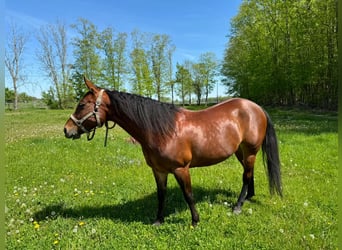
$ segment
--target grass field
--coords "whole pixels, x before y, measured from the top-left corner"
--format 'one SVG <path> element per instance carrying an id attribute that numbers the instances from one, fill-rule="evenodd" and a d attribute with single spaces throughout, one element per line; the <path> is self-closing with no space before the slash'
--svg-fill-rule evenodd
<path id="1" fill-rule="evenodd" d="M 255 176 L 256 195 L 253 201 L 245 204 L 240 215 L 235 215 L 230 211 L 241 189 L 242 168 L 234 157 L 216 166 L 191 170 L 193 190 L 201 220 L 197 228 L 190 227 L 191 219 L 190 213 L 174 178 L 169 176 L 167 200 L 167 216 L 164 224 L 157 228 L 149 224 L 155 219 L 157 202 L 155 185 L 151 170 L 145 163 L 140 147 L 128 142 L 129 137 L 120 127 L 110 131 L 107 148 L 103 147 L 104 129 L 99 129 L 94 139 L 88 143 L 85 137 L 75 141 L 64 139 L 63 126 L 71 111 L 31 110 L 5 113 L 6 143 L 5 147 L 6 177 L 6 249 L 229 249 L 337 249 L 337 203 L 338 163 L 337 117 L 330 114 L 315 114 L 301 111 L 273 109 L 269 111 L 277 129 L 282 166 L 284 198 L 270 197 L 266 177 L 260 154 L 256 163 Z"/>

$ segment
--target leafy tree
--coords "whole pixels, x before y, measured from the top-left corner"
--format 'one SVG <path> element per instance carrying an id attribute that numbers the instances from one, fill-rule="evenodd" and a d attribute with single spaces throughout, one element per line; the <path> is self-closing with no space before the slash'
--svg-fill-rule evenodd
<path id="1" fill-rule="evenodd" d="M 73 65 L 73 75 L 71 79 L 73 80 L 73 85 L 76 93 L 85 93 L 86 89 L 83 83 L 83 77 L 81 81 L 79 75 L 83 75 L 95 82 L 99 85 L 103 87 L 108 87 L 101 80 L 103 79 L 102 75 L 101 58 L 99 52 L 101 48 L 100 41 L 100 36 L 96 26 L 88 20 L 83 18 L 79 18 L 77 23 L 70 26 L 77 32 L 78 36 L 73 38 L 72 43 L 75 49 L 73 50 L 75 61 Z"/>
<path id="2" fill-rule="evenodd" d="M 176 75 L 176 80 L 175 80 L 177 84 L 176 90 L 178 95 L 181 97 L 183 107 L 185 104 L 185 97 L 190 93 L 191 96 L 192 82 L 192 80 L 190 72 L 184 65 L 181 65 L 177 63 L 176 68 L 177 68 Z M 191 99 L 190 102 L 191 104 Z"/>
<path id="3" fill-rule="evenodd" d="M 153 93 L 153 84 L 152 80 L 151 73 L 147 59 L 147 56 L 144 50 L 137 48 L 131 52 L 132 67 L 134 84 L 133 82 L 133 92 L 138 93 L 136 94 L 152 97 Z"/>
<path id="4" fill-rule="evenodd" d="M 262 104 L 270 104 L 293 105 L 303 104 L 309 106 L 333 109 L 337 109 L 337 2 L 333 0 L 322 1 L 316 0 L 308 1 L 304 0 L 294 1 L 249 0 L 251 1 L 243 1 L 238 14 L 231 22 L 232 31 L 225 53 L 221 72 L 225 76 L 224 83 L 231 93 L 252 99 Z"/>
<path id="5" fill-rule="evenodd" d="M 15 92 L 12 90 L 6 87 L 5 90 L 5 102 L 8 103 L 13 103 L 15 99 Z"/>
<path id="6" fill-rule="evenodd" d="M 215 84 L 215 78 L 217 75 L 217 60 L 215 54 L 212 52 L 207 52 L 200 55 L 199 64 L 202 65 L 202 69 L 201 73 L 203 74 L 202 78 L 205 98 L 205 103 L 207 106 L 208 102 L 208 98 L 209 94 L 213 91 Z"/>
<path id="7" fill-rule="evenodd" d="M 197 99 L 197 105 L 199 105 L 201 104 L 201 100 L 203 93 L 205 78 L 205 65 L 202 63 L 194 63 L 192 65 L 193 86 L 193 90 L 195 95 Z"/>
<path id="8" fill-rule="evenodd" d="M 131 33 L 133 46 L 132 50 L 130 54 L 131 64 L 131 69 L 132 75 L 131 79 L 132 83 L 132 88 L 133 92 L 143 96 L 152 97 L 153 93 L 153 88 L 152 71 L 151 73 L 148 57 L 145 46 L 145 38 L 146 40 L 145 34 L 140 33 L 137 29 Z"/>
<path id="9" fill-rule="evenodd" d="M 70 81 L 71 81 L 75 96 L 76 101 L 77 100 L 80 100 L 84 95 L 87 90 L 88 89 L 84 88 L 84 74 L 82 74 L 74 69 L 73 69 L 74 71 L 72 75 Z"/>
<path id="10" fill-rule="evenodd" d="M 149 52 L 150 54 L 152 66 L 153 79 L 155 94 L 157 95 L 157 99 L 160 100 L 162 95 L 165 91 L 166 83 L 170 82 L 169 69 L 170 68 L 169 63 L 171 63 L 170 56 L 172 57 L 172 48 L 170 48 L 171 44 L 171 40 L 169 36 L 164 34 L 160 35 L 161 34 L 155 34 L 152 38 L 151 47 Z"/>
<path id="11" fill-rule="evenodd" d="M 5 102 L 8 103 L 13 103 L 15 99 L 15 95 L 14 91 L 6 87 L 5 90 Z M 25 93 L 19 93 L 18 96 L 18 102 L 31 102 L 35 100 L 37 98 L 28 95 Z"/>
<path id="12" fill-rule="evenodd" d="M 25 102 L 25 103 L 34 101 L 36 98 L 33 97 L 28 95 L 29 94 L 22 92 L 24 93 L 20 93 L 19 96 L 19 101 L 21 102 Z"/>
<path id="13" fill-rule="evenodd" d="M 56 94 L 56 92 L 51 86 L 48 91 L 44 92 L 42 92 L 42 99 L 45 104 L 50 108 L 52 109 L 56 109 L 60 108 L 59 105 L 57 97 L 55 96 Z"/>
<path id="14" fill-rule="evenodd" d="M 105 56 L 103 60 L 104 68 L 104 79 L 112 85 L 114 89 L 118 90 L 122 89 L 124 85 L 123 81 L 124 77 L 127 73 L 127 59 L 125 54 L 127 42 L 127 33 L 121 33 L 115 34 L 112 28 L 107 28 L 102 32 L 101 39 L 102 47 Z"/>

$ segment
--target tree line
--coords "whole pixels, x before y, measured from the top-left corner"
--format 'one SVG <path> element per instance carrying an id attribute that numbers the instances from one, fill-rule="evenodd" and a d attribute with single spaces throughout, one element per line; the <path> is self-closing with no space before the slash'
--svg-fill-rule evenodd
<path id="1" fill-rule="evenodd" d="M 245 97 L 265 105 L 303 105 L 311 107 L 337 110 L 338 67 L 337 62 L 337 0 L 288 0 L 284 1 L 264 0 L 246 0 L 241 4 L 239 12 L 231 21 L 231 32 L 225 53 L 221 72 L 225 76 L 224 83 L 231 94 Z"/>
<path id="2" fill-rule="evenodd" d="M 50 107 L 65 108 L 72 106 L 84 93 L 83 76 L 86 76 L 100 86 L 121 91 L 127 91 L 164 101 L 167 95 L 173 103 L 177 96 L 183 104 L 195 102 L 199 105 L 203 99 L 207 104 L 209 95 L 213 90 L 221 77 L 229 96 L 238 96 L 250 99 L 262 105 L 302 105 L 310 107 L 337 110 L 338 67 L 337 60 L 337 0 L 243 0 L 238 13 L 231 21 L 231 26 L 222 62 L 218 62 L 214 52 L 203 52 L 196 61 L 173 62 L 173 57 L 176 47 L 168 34 L 153 34 L 135 30 L 130 33 L 120 32 L 111 27 L 100 30 L 87 19 L 79 18 L 76 23 L 68 26 L 61 22 L 41 27 L 35 36 L 39 45 L 35 56 L 43 71 L 42 75 L 47 76 L 52 84 L 48 91 L 42 93 L 43 99 Z M 28 38 L 13 24 L 9 31 L 5 55 L 5 65 L 11 77 L 16 109 L 17 91 L 23 81 L 22 60 Z M 70 27 L 74 37 L 68 37 Z"/>
<path id="3" fill-rule="evenodd" d="M 204 98 L 207 103 L 209 93 L 213 90 L 218 69 L 218 62 L 214 53 L 206 52 L 201 55 L 198 61 L 186 61 L 181 64 L 177 62 L 177 71 L 181 66 L 187 73 L 189 78 L 185 80 L 178 76 L 180 72 L 174 72 L 173 61 L 173 55 L 176 48 L 169 35 L 148 33 L 135 30 L 130 33 L 118 32 L 113 27 L 108 27 L 101 31 L 90 21 L 80 17 L 76 23 L 69 26 L 62 22 L 58 21 L 54 24 L 41 27 L 34 37 L 38 44 L 36 55 L 37 62 L 41 66 L 42 72 L 52 83 L 48 90 L 42 93 L 43 100 L 50 108 L 64 108 L 73 107 L 76 100 L 83 96 L 86 90 L 83 83 L 83 75 L 102 87 L 122 91 L 129 91 L 125 88 L 129 86 L 131 92 L 148 97 L 152 97 L 162 100 L 166 96 L 170 96 L 173 103 L 176 96 L 182 97 L 183 105 L 185 101 L 191 102 L 191 97 L 195 95 L 198 103 Z M 19 83 L 23 81 L 23 56 L 28 38 L 18 26 L 12 23 L 8 37 L 8 41 L 5 53 L 5 65 L 11 76 L 14 95 L 14 105 L 16 110 Z M 73 30 L 74 37 L 68 37 L 68 26 Z M 184 99 L 185 94 L 190 99 Z"/>

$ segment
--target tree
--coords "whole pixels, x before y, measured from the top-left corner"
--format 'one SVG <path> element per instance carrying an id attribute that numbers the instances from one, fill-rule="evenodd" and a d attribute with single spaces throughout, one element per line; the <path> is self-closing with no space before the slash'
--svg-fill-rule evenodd
<path id="1" fill-rule="evenodd" d="M 104 67 L 104 77 L 105 81 L 109 81 L 116 91 L 122 89 L 124 84 L 123 81 L 125 74 L 127 74 L 127 59 L 125 54 L 127 41 L 127 33 L 117 33 L 116 37 L 112 28 L 107 28 L 102 32 L 101 39 L 102 48 L 105 56 L 103 61 Z"/>
<path id="2" fill-rule="evenodd" d="M 45 104 L 50 108 L 53 109 L 57 109 L 61 107 L 59 107 L 58 98 L 56 96 L 56 91 L 50 86 L 49 90 L 45 92 L 45 90 L 42 94 L 42 99 Z"/>
<path id="3" fill-rule="evenodd" d="M 207 52 L 200 55 L 199 62 L 202 66 L 203 67 L 202 71 L 203 77 L 202 76 L 203 81 L 203 85 L 205 98 L 205 103 L 207 106 L 208 102 L 208 97 L 210 93 L 211 93 L 215 86 L 215 78 L 217 75 L 217 60 L 215 54 L 212 52 Z"/>
<path id="4" fill-rule="evenodd" d="M 174 52 L 176 48 L 174 45 L 172 45 L 168 48 L 167 55 L 167 62 L 169 70 L 168 69 L 167 76 L 167 85 L 170 86 L 171 95 L 171 99 L 172 105 L 174 102 L 174 90 L 175 82 L 173 79 L 173 68 L 172 57 Z"/>
<path id="5" fill-rule="evenodd" d="M 14 91 L 6 87 L 5 90 L 5 103 L 13 103 L 15 99 L 15 96 Z M 19 93 L 18 96 L 18 100 L 19 102 L 23 102 L 25 103 L 34 101 L 37 98 L 28 95 L 25 93 Z"/>
<path id="6" fill-rule="evenodd" d="M 185 90 L 188 96 L 188 102 L 190 106 L 192 103 L 192 95 L 194 92 L 194 83 L 193 85 L 194 79 L 193 67 L 194 63 L 193 62 L 189 60 L 185 60 L 183 66 L 184 64 L 185 71 L 186 69 L 189 73 L 189 74 L 186 79 L 185 85 Z"/>
<path id="7" fill-rule="evenodd" d="M 86 90 L 82 81 L 79 81 L 80 79 L 79 75 L 83 75 L 95 82 L 99 85 L 103 87 L 108 87 L 108 82 L 107 86 L 101 81 L 103 80 L 101 64 L 101 59 L 99 51 L 101 49 L 99 32 L 94 24 L 87 20 L 82 18 L 79 18 L 77 23 L 70 26 L 78 33 L 78 36 L 73 39 L 72 43 L 74 47 L 73 53 L 74 55 L 75 61 L 73 65 L 73 77 L 72 75 L 73 85 L 76 93 L 76 97 L 79 98 L 85 94 Z"/>
<path id="8" fill-rule="evenodd" d="M 203 63 L 194 63 L 192 66 L 193 85 L 194 94 L 196 95 L 197 99 L 197 105 L 200 105 L 203 92 L 204 85 L 205 79 L 205 67 Z"/>
<path id="9" fill-rule="evenodd" d="M 337 0 L 322 1 L 316 0 L 309 1 L 305 0 L 293 1 L 250 0 L 242 3 L 239 13 L 232 20 L 231 24 L 232 30 L 228 45 L 225 51 L 225 56 L 221 72 L 225 77 L 225 83 L 229 91 L 237 95 L 252 99 L 262 104 L 293 105 L 303 104 L 307 106 L 333 109 L 337 108 L 337 21 Z"/>
<path id="10" fill-rule="evenodd" d="M 13 103 L 15 99 L 15 95 L 14 91 L 6 87 L 5 90 L 5 102 L 8 103 Z"/>
<path id="11" fill-rule="evenodd" d="M 163 93 L 164 93 L 167 80 L 168 73 L 170 60 L 170 55 L 172 58 L 172 49 L 170 49 L 171 43 L 170 37 L 167 35 L 154 34 L 152 38 L 151 46 L 150 50 L 150 54 L 152 66 L 153 79 L 155 94 L 157 95 L 157 99 L 160 100 Z"/>
<path id="12" fill-rule="evenodd" d="M 25 103 L 34 101 L 36 98 L 31 96 L 30 96 L 24 92 L 19 94 L 19 98 L 20 102 L 24 102 Z"/>
<path id="13" fill-rule="evenodd" d="M 146 50 L 144 47 L 145 43 L 145 34 L 140 33 L 137 29 L 131 33 L 132 41 L 132 50 L 130 54 L 131 62 L 131 67 L 132 75 L 131 79 L 132 83 L 132 88 L 133 92 L 143 96 L 152 97 L 153 93 L 153 84 L 152 75 L 149 64 L 148 57 Z"/>
<path id="14" fill-rule="evenodd" d="M 49 25 L 41 27 L 40 32 L 37 36 L 37 39 L 40 45 L 40 47 L 37 52 L 37 57 L 51 82 L 53 83 L 53 87 L 50 88 L 49 92 L 53 92 L 53 95 L 42 95 L 46 97 L 56 98 L 56 100 L 51 100 L 52 103 L 57 103 L 56 107 L 61 109 L 66 108 L 70 106 L 72 102 L 72 89 L 69 83 L 70 76 L 69 74 L 67 54 L 67 47 L 68 42 L 67 38 L 65 24 L 58 22 L 54 25 Z"/>
<path id="15" fill-rule="evenodd" d="M 177 93 L 181 98 L 183 107 L 185 104 L 185 98 L 190 92 L 190 96 L 191 96 L 192 82 L 190 71 L 183 65 L 181 65 L 177 63 L 176 68 L 177 68 L 176 75 L 176 80 L 175 80 L 177 84 L 176 87 Z M 191 104 L 191 100 L 190 98 L 190 102 Z"/>
<path id="16" fill-rule="evenodd" d="M 14 99 L 13 106 L 14 110 L 18 110 L 18 88 L 23 85 L 24 77 L 23 73 L 24 67 L 23 60 L 23 56 L 25 49 L 26 44 L 28 40 L 28 35 L 25 34 L 15 23 L 11 23 L 9 29 L 8 37 L 5 52 L 5 65 L 11 77 L 14 94 Z"/>

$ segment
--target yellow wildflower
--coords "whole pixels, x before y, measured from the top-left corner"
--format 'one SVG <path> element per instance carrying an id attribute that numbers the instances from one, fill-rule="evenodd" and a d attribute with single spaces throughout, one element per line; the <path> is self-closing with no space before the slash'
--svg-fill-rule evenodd
<path id="1" fill-rule="evenodd" d="M 33 222 L 34 226 L 34 229 L 39 229 L 40 227 L 39 223 L 36 221 Z"/>

